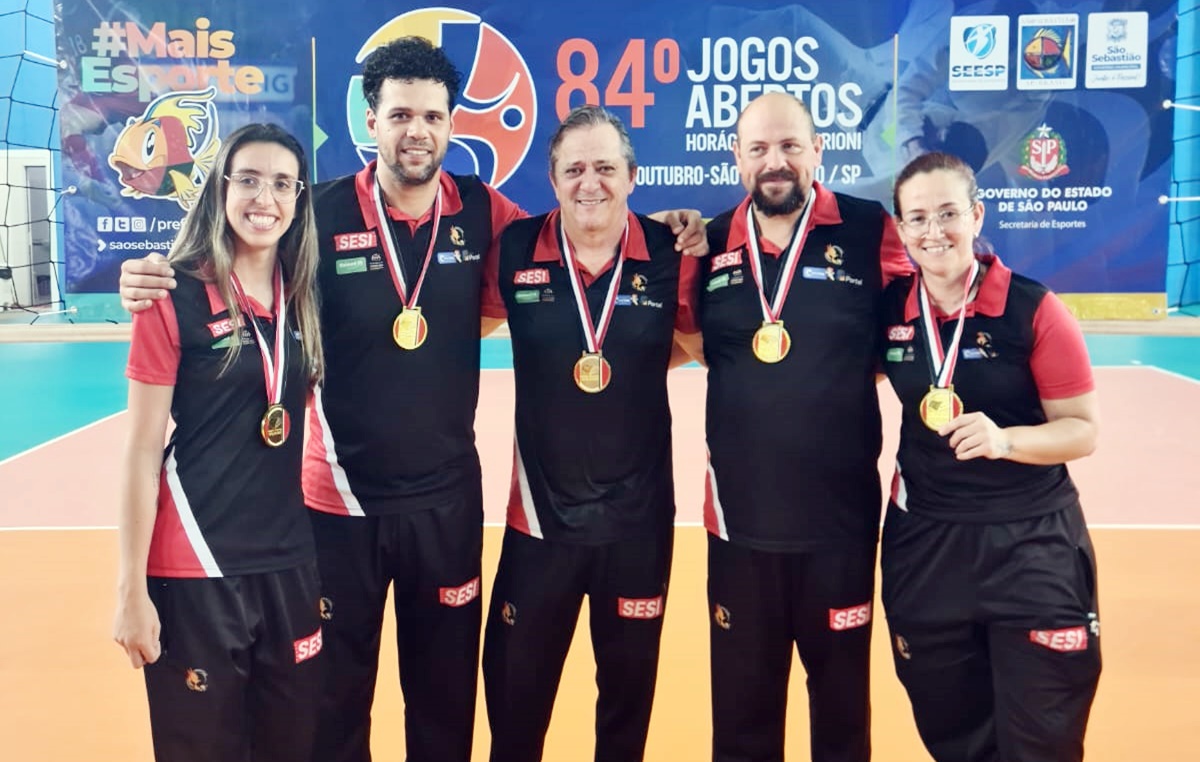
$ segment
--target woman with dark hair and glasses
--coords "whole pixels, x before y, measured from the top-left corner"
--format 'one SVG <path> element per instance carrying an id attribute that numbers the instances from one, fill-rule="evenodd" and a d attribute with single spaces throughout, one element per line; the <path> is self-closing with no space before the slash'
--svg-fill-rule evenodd
<path id="1" fill-rule="evenodd" d="M 997 256 L 974 253 L 985 215 L 972 170 L 959 158 L 942 152 L 918 156 L 899 173 L 893 204 L 901 236 L 918 269 L 915 275 L 893 282 L 886 291 L 881 336 L 884 368 L 903 406 L 899 452 L 882 542 L 882 591 L 897 673 L 908 693 L 921 737 L 936 762 L 1070 762 L 1083 759 L 1083 738 L 1101 667 L 1094 555 L 1077 494 L 1064 463 L 1090 454 L 1096 446 L 1099 408 L 1081 329 L 1061 301 L 1043 285 L 1012 272 Z"/>
<path id="2" fill-rule="evenodd" d="M 156 759 L 178 761 L 307 760 L 317 708 L 319 666 L 313 659 L 321 649 L 319 590 L 311 528 L 301 493 L 301 432 L 306 396 L 321 372 L 322 358 L 314 280 L 317 252 L 304 151 L 294 137 L 274 124 L 250 124 L 227 136 L 197 202 L 185 218 L 169 258 L 180 278 L 170 297 L 135 315 L 128 366 L 130 427 L 120 508 L 120 565 L 114 639 L 125 649 L 134 668 L 144 667 Z M 175 425 L 164 451 L 168 417 Z"/>

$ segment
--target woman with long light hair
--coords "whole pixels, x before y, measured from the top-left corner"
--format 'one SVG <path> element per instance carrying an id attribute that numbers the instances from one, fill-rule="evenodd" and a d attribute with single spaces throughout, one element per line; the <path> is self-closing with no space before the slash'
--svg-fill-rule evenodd
<path id="1" fill-rule="evenodd" d="M 309 756 L 317 706 L 319 667 L 313 658 L 321 649 L 319 590 L 311 528 L 301 493 L 302 425 L 306 396 L 321 373 L 322 357 L 314 281 L 317 247 L 304 150 L 292 135 L 272 124 L 249 124 L 227 136 L 197 202 L 184 221 L 169 257 L 180 281 L 169 297 L 134 316 L 129 363 L 129 436 L 120 509 L 120 565 L 114 635 L 135 668 L 144 668 L 155 754 L 158 760 L 304 760 Z M 168 418 L 175 424 L 164 451 Z"/>

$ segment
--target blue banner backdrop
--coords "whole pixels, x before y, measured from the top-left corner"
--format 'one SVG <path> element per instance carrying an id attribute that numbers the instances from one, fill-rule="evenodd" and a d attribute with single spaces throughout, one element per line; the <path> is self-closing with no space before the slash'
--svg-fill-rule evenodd
<path id="1" fill-rule="evenodd" d="M 121 260 L 155 251 L 166 253 L 185 213 L 211 169 L 222 137 L 251 121 L 270 121 L 288 128 L 312 152 L 311 14 L 297 4 L 270 0 L 238 6 L 213 0 L 167 4 L 145 0 L 111 3 L 64 0 L 58 27 L 59 84 L 64 186 L 78 189 L 63 200 L 67 291 L 77 294 L 115 291 Z"/>
<path id="2" fill-rule="evenodd" d="M 738 202 L 743 194 L 730 147 L 740 108 L 764 90 L 791 91 L 809 105 L 825 148 L 821 180 L 836 190 L 890 203 L 892 177 L 909 157 L 935 148 L 958 153 L 976 168 L 987 213 L 984 235 L 1011 266 L 1056 288 L 1081 317 L 1145 317 L 1164 316 L 1168 213 L 1157 197 L 1167 192 L 1172 148 L 1170 115 L 1160 104 L 1173 96 L 1176 3 L 1152 0 L 1129 12 L 1124 2 L 1023 0 L 797 3 L 692 4 L 665 12 L 649 3 L 621 0 L 585 5 L 472 2 L 398 11 L 367 2 L 263 4 L 217 13 L 214 2 L 184 0 L 172 12 L 149 0 L 110 4 L 67 1 L 60 36 L 64 114 L 65 181 L 94 187 L 68 203 L 69 285 L 73 291 L 113 290 L 117 264 L 145 240 L 159 246 L 171 231 L 103 231 L 108 218 L 178 219 L 183 206 L 126 165 L 132 139 L 120 140 L 128 118 L 145 120 L 153 100 L 181 90 L 193 93 L 162 108 L 196 114 L 211 87 L 222 134 L 250 118 L 274 118 L 303 133 L 315 107 L 316 168 L 321 180 L 356 170 L 375 155 L 365 125 L 358 70 L 370 50 L 400 35 L 421 34 L 445 48 L 465 76 L 446 167 L 453 172 L 476 172 L 535 214 L 554 204 L 547 177 L 546 145 L 558 118 L 574 105 L 598 101 L 629 124 L 640 164 L 633 205 L 641 211 L 688 206 L 712 215 Z M 145 40 L 160 22 L 168 38 L 167 52 Z M 257 92 L 236 89 L 252 79 L 250 67 L 264 72 Z M 208 32 L 206 54 L 187 45 Z M 113 42 L 113 24 L 124 24 L 123 46 Z M 140 76 L 122 74 L 119 65 L 140 69 Z M 317 86 L 311 91 L 310 42 Z M 68 107 L 81 113 L 68 128 Z M 169 47 L 179 33 L 178 56 Z"/>

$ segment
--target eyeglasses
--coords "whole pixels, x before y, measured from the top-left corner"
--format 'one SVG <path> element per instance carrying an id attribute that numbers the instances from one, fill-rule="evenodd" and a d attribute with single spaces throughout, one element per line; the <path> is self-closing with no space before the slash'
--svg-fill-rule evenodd
<path id="1" fill-rule="evenodd" d="M 230 182 L 231 193 L 242 199 L 254 199 L 259 197 L 265 187 L 269 187 L 274 198 L 278 201 L 284 203 L 294 202 L 305 187 L 305 182 L 285 177 L 281 177 L 268 181 L 264 181 L 255 175 L 247 174 L 235 174 L 224 178 Z"/>
<path id="2" fill-rule="evenodd" d="M 898 220 L 898 224 L 907 230 L 910 235 L 920 235 L 929 231 L 933 222 L 936 221 L 940 229 L 945 232 L 952 232 L 958 229 L 961 225 L 965 216 L 974 208 L 970 206 L 962 210 L 944 209 L 931 216 L 923 214 L 915 214 Z"/>

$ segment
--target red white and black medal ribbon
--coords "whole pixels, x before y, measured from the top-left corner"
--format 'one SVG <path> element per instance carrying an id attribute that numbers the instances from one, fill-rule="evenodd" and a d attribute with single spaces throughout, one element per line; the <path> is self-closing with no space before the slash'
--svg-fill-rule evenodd
<path id="1" fill-rule="evenodd" d="M 273 280 L 273 316 L 275 327 L 274 348 L 269 347 L 257 320 L 250 302 L 241 285 L 236 273 L 232 273 L 232 286 L 241 308 L 253 329 L 262 360 L 268 406 L 260 421 L 260 435 L 267 446 L 278 447 L 285 443 L 290 433 L 290 416 L 281 403 L 286 365 L 287 329 L 285 315 L 282 266 L 276 262 Z"/>
<path id="2" fill-rule="evenodd" d="M 575 364 L 573 374 L 576 385 L 584 392 L 595 393 L 603 391 L 611 381 L 612 369 L 607 359 L 603 357 L 602 348 L 613 314 L 627 250 L 629 227 L 627 221 L 617 257 L 609 288 L 604 301 L 598 324 L 593 320 L 580 273 L 565 232 L 560 226 L 560 242 L 563 258 L 571 283 L 587 347 Z"/>
<path id="3" fill-rule="evenodd" d="M 422 346 L 428 333 L 428 324 L 417 303 L 435 248 L 440 220 L 442 204 L 442 192 L 439 184 L 432 210 L 432 223 L 427 251 L 415 284 L 410 293 L 404 277 L 399 254 L 399 248 L 394 238 L 391 223 L 386 211 L 379 181 L 376 177 L 373 187 L 373 196 L 381 241 L 387 257 L 387 265 L 402 306 L 401 312 L 393 321 L 392 332 L 395 343 L 403 349 L 412 350 Z"/>
<path id="4" fill-rule="evenodd" d="M 966 307 L 979 270 L 979 262 L 974 258 L 966 281 L 957 324 L 949 346 L 944 348 L 923 279 L 918 279 L 919 306 L 928 350 L 927 354 L 933 382 L 920 403 L 919 413 L 922 420 L 930 429 L 937 431 L 945 424 L 962 414 L 964 408 L 962 401 L 954 391 L 952 381 L 958 358 L 958 353 L 966 317 Z"/>
<path id="5" fill-rule="evenodd" d="M 815 188 L 809 194 L 790 245 L 785 254 L 780 275 L 777 280 L 773 299 L 768 301 L 764 284 L 763 269 L 753 213 L 753 204 L 747 204 L 746 223 L 750 265 L 760 298 L 763 320 L 761 327 L 755 332 L 752 341 L 752 350 L 759 360 L 766 363 L 776 363 L 784 359 L 790 349 L 791 343 L 790 336 L 780 318 L 800 257 L 807 234 Z"/>

